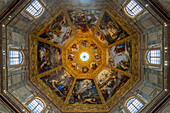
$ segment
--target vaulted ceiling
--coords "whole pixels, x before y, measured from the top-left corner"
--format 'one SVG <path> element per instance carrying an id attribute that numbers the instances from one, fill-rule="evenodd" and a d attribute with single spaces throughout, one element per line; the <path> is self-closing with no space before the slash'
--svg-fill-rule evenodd
<path id="1" fill-rule="evenodd" d="M 1 20 L 2 24 L 2 29 L 1 33 L 3 38 L 2 41 L 2 51 L 6 55 L 2 57 L 3 63 L 2 87 L 1 89 L 6 99 L 9 98 L 9 103 L 13 105 L 18 110 L 30 111 L 27 105 L 32 95 L 41 97 L 46 103 L 48 112 L 103 112 L 123 112 L 123 110 L 128 111 L 126 107 L 126 100 L 133 96 L 141 100 L 144 106 L 140 112 L 148 112 L 154 104 L 157 104 L 158 99 L 164 96 L 168 91 L 167 79 L 163 79 L 168 76 L 165 70 L 164 61 L 168 60 L 167 52 L 164 52 L 164 48 L 168 46 L 167 39 L 167 26 L 169 22 L 163 13 L 156 14 L 148 5 L 151 1 L 137 1 L 144 10 L 137 17 L 133 18 L 129 17 L 125 11 L 125 7 L 129 1 L 124 2 L 120 0 L 94 0 L 90 1 L 74 0 L 53 1 L 49 0 L 45 0 L 39 1 L 45 9 L 40 17 L 36 18 L 28 14 L 25 10 L 32 1 L 27 0 L 25 1 L 20 0 L 20 1 L 12 3 L 9 1 L 1 3 L 1 15 L 4 15 Z M 25 63 L 20 67 L 11 67 L 8 63 L 8 51 L 12 49 L 23 50 Z M 153 49 L 161 49 L 161 63 L 159 66 L 149 65 L 146 62 L 146 51 Z M 21 82 L 15 81 L 19 78 L 12 76 L 18 73 L 21 73 Z M 168 7 L 167 9 L 158 11 L 165 11 L 164 13 L 169 11 Z M 9 11 L 9 15 L 5 13 L 5 11 Z M 20 89 L 22 85 L 26 89 Z M 17 106 L 12 102 L 18 102 Z M 29 93 L 25 93 L 27 89 Z M 9 8 L 4 7 L 9 5 Z"/>

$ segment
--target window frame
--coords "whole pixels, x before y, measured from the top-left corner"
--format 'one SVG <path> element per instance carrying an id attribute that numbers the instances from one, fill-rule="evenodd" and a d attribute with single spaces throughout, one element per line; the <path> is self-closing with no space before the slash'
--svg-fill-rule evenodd
<path id="1" fill-rule="evenodd" d="M 24 50 L 16 49 L 9 49 L 8 54 L 8 61 L 9 65 L 8 63 L 9 67 L 18 67 L 24 65 L 25 61 L 25 55 L 23 51 Z M 10 57 L 9 52 L 11 51 L 19 51 L 20 52 L 22 56 L 22 60 L 20 64 L 12 65 L 10 65 Z"/>
<path id="2" fill-rule="evenodd" d="M 37 96 L 28 101 L 26 105 L 29 111 L 30 110 L 32 113 L 34 110 L 39 104 L 35 107 L 34 108 L 32 111 L 28 106 L 30 103 L 36 99 L 40 100 L 43 104 L 44 106 L 41 112 L 39 113 L 43 113 L 45 111 L 46 107 L 46 103 L 45 102 L 41 97 Z"/>
<path id="3" fill-rule="evenodd" d="M 143 105 L 137 112 L 137 113 L 141 111 L 145 106 L 145 105 L 144 101 L 143 101 L 137 97 L 136 96 L 132 96 L 130 97 L 125 101 L 124 106 L 124 107 L 128 113 L 131 113 L 127 107 L 127 103 L 132 99 L 134 98 L 138 100 L 139 102 L 143 104 Z"/>
<path id="4" fill-rule="evenodd" d="M 33 15 L 26 10 L 30 5 L 32 6 L 32 4 L 34 1 L 35 0 L 31 0 L 29 4 L 26 6 L 24 10 L 25 10 L 24 12 L 28 15 L 35 19 L 40 17 L 44 12 L 45 11 L 45 7 L 44 3 L 40 0 L 37 0 L 40 4 L 42 6 L 42 10 L 41 13 L 36 16 Z"/>
<path id="5" fill-rule="evenodd" d="M 145 8 L 139 3 L 137 3 L 139 2 L 134 0 L 137 4 L 135 7 L 138 5 L 144 10 L 141 10 L 138 14 L 134 15 L 130 15 L 126 9 L 127 5 L 132 1 L 130 0 L 128 0 L 124 5 L 123 11 L 124 11 L 127 16 L 131 18 L 135 18 L 144 12 Z"/>
<path id="6" fill-rule="evenodd" d="M 161 50 L 160 48 L 154 48 L 152 49 L 147 49 L 145 52 L 145 56 L 144 60 L 145 58 L 145 63 L 148 65 L 155 66 L 159 66 L 157 67 L 161 66 L 162 62 L 161 57 L 162 57 Z M 160 50 L 160 64 L 153 64 L 148 61 L 148 53 L 149 51 L 153 51 L 154 50 Z"/>

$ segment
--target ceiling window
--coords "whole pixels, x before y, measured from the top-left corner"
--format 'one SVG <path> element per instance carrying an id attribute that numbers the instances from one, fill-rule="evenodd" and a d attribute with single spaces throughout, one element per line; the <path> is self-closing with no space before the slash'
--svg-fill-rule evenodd
<path id="1" fill-rule="evenodd" d="M 143 106 L 143 104 L 135 98 L 130 99 L 127 103 L 127 109 L 132 113 L 137 113 Z"/>
<path id="2" fill-rule="evenodd" d="M 138 3 L 133 0 L 131 0 L 128 4 L 125 9 L 126 9 L 127 13 L 132 16 L 135 16 L 136 15 L 144 9 L 139 5 L 138 4 Z"/>
<path id="3" fill-rule="evenodd" d="M 148 63 L 153 64 L 160 64 L 161 62 L 160 54 L 160 50 L 151 50 L 147 52 L 147 59 Z"/>
<path id="4" fill-rule="evenodd" d="M 37 99 L 35 99 L 28 104 L 28 106 L 31 110 L 32 111 L 34 112 L 32 113 L 41 113 L 43 111 L 44 107 L 44 105 L 42 101 L 36 98 Z"/>
<path id="5" fill-rule="evenodd" d="M 27 13 L 28 12 L 35 17 L 39 15 L 43 10 L 43 8 L 41 4 L 36 0 L 34 0 L 26 9 Z"/>
<path id="6" fill-rule="evenodd" d="M 22 54 L 20 51 L 14 51 L 16 50 L 12 51 L 9 51 L 9 65 L 17 65 L 21 64 L 23 59 Z"/>

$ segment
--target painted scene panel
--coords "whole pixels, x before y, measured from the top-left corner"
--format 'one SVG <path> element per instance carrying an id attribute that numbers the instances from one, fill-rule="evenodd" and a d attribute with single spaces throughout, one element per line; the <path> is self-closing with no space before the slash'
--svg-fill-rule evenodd
<path id="1" fill-rule="evenodd" d="M 70 89 L 72 84 L 73 84 L 74 79 L 71 74 L 64 69 L 65 68 L 61 68 L 53 72 L 52 73 L 45 76 L 41 78 L 40 78 L 51 90 L 55 92 L 55 94 L 59 96 L 61 99 L 61 100 L 65 101 L 65 100 Z"/>
<path id="2" fill-rule="evenodd" d="M 105 12 L 103 17 L 101 21 L 99 26 L 95 35 L 103 44 L 108 45 L 112 44 L 118 41 L 123 39 L 128 36 L 130 35 L 115 21 L 115 20 L 109 16 L 109 14 Z"/>
<path id="3" fill-rule="evenodd" d="M 121 70 L 124 71 L 131 73 L 132 73 L 132 41 L 130 40 L 125 42 L 124 42 L 120 44 L 116 45 L 111 48 L 108 49 L 108 65 L 112 66 L 113 67 Z"/>
<path id="4" fill-rule="evenodd" d="M 101 12 L 101 10 L 99 9 L 85 9 L 87 10 L 80 9 L 77 9 L 73 10 L 68 10 L 68 13 L 72 23 L 76 32 L 76 33 L 80 34 L 85 33 L 91 33 L 93 32 L 98 20 L 99 16 Z"/>
<path id="5" fill-rule="evenodd" d="M 38 44 L 37 49 L 37 59 L 38 73 L 42 73 L 46 71 L 50 70 L 54 68 L 62 65 L 62 50 L 60 48 L 52 46 L 52 45 L 47 44 L 43 42 L 38 41 L 37 44 Z"/>
<path id="6" fill-rule="evenodd" d="M 56 20 L 53 20 L 50 24 L 39 37 L 43 38 L 44 39 L 48 40 L 56 44 L 63 46 L 73 37 L 73 33 L 71 28 L 66 19 L 66 17 L 65 17 L 63 12 L 54 19 Z"/>
<path id="7" fill-rule="evenodd" d="M 106 101 L 108 101 L 122 86 L 129 80 L 129 76 L 128 78 L 127 76 L 122 74 L 119 72 L 117 72 L 109 68 L 106 68 L 100 72 L 96 78 L 96 80 L 100 90 L 101 90 L 103 96 L 105 100 Z"/>
<path id="8" fill-rule="evenodd" d="M 69 104 L 102 104 L 102 103 L 97 90 L 93 80 L 91 79 L 77 79 L 77 80 L 73 89 L 72 94 L 69 101 Z"/>

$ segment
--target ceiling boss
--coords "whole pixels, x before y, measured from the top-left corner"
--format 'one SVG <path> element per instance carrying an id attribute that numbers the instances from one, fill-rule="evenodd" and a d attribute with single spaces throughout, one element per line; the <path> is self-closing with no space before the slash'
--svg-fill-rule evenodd
<path id="1" fill-rule="evenodd" d="M 100 64 L 101 66 L 102 60 L 102 51 L 101 47 L 98 46 L 95 42 L 96 41 L 89 39 L 91 38 L 90 36 L 87 38 L 79 39 L 77 38 L 72 44 L 71 42 L 67 48 L 67 44 L 66 43 L 67 51 L 67 57 L 66 61 L 69 65 L 68 66 L 69 68 L 75 70 L 73 71 L 78 73 L 76 74 L 92 74 L 90 73 L 97 69 Z M 86 38 L 88 36 L 87 34 Z"/>

